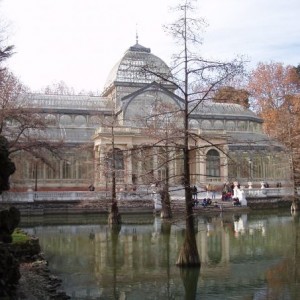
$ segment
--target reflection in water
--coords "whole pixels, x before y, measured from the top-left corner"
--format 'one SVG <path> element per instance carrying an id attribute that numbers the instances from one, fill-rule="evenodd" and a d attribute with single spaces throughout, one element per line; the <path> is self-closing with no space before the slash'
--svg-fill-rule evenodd
<path id="1" fill-rule="evenodd" d="M 117 254 L 118 236 L 121 229 L 121 225 L 112 225 L 110 229 L 111 240 L 112 254 L 112 260 L 113 278 L 113 290 L 114 298 L 117 299 L 118 299 L 117 288 Z"/>
<path id="2" fill-rule="evenodd" d="M 184 299 L 189 300 L 197 299 L 196 298 L 197 290 L 197 286 L 200 270 L 200 268 L 198 267 L 194 267 L 190 268 L 182 268 L 180 269 L 180 273 L 183 283 L 185 291 L 185 295 Z"/>
<path id="3" fill-rule="evenodd" d="M 182 269 L 174 266 L 184 239 L 184 221 L 179 221 L 174 224 L 152 216 L 121 216 L 124 223 L 118 230 L 107 227 L 106 220 L 90 216 L 79 219 L 62 219 L 54 224 L 48 219 L 36 221 L 23 219 L 23 227 L 29 232 L 38 236 L 43 250 L 49 262 L 49 268 L 62 279 L 65 290 L 74 299 L 224 299 L 299 299 L 299 285 L 300 275 L 298 269 L 300 257 L 299 248 L 299 216 L 292 216 L 288 212 L 267 215 L 255 214 L 223 214 L 209 217 L 201 216 L 197 218 L 196 239 L 201 261 L 201 269 Z"/>

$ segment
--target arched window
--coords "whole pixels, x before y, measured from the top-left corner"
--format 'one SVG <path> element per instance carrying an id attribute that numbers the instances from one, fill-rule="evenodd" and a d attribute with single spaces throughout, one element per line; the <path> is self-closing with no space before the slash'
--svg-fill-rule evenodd
<path id="1" fill-rule="evenodd" d="M 190 120 L 189 123 L 190 128 L 199 128 L 199 122 L 198 121 L 193 119 L 194 120 Z"/>
<path id="2" fill-rule="evenodd" d="M 214 122 L 214 129 L 220 130 L 224 129 L 224 125 L 222 121 L 218 120 Z"/>
<path id="3" fill-rule="evenodd" d="M 79 115 L 75 117 L 74 122 L 75 126 L 81 127 L 85 127 L 86 125 L 86 120 L 84 116 Z"/>
<path id="4" fill-rule="evenodd" d="M 204 129 L 209 129 L 207 130 L 212 129 L 212 125 L 210 121 L 208 120 L 203 120 L 201 124 L 201 128 Z"/>
<path id="5" fill-rule="evenodd" d="M 48 121 L 47 122 L 48 126 L 55 126 L 56 124 L 56 119 L 55 115 L 49 114 L 44 118 Z"/>
<path id="6" fill-rule="evenodd" d="M 227 121 L 226 124 L 226 129 L 230 131 L 234 131 L 235 129 L 235 123 L 232 121 Z"/>
<path id="7" fill-rule="evenodd" d="M 72 124 L 72 120 L 70 116 L 68 115 L 62 115 L 60 118 L 60 125 L 65 126 L 71 126 Z"/>
<path id="8" fill-rule="evenodd" d="M 209 180 L 217 177 L 220 177 L 220 156 L 217 150 L 213 149 L 212 149 L 208 151 L 206 155 L 206 174 Z M 209 178 L 209 177 L 213 177 L 214 178 Z"/>

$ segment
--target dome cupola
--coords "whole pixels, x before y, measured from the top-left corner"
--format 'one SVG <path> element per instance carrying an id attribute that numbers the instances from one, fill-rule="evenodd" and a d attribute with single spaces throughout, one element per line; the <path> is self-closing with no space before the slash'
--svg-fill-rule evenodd
<path id="1" fill-rule="evenodd" d="M 154 81 L 159 82 L 163 82 L 162 78 L 169 78 L 171 75 L 170 69 L 164 61 L 151 53 L 151 49 L 145 47 L 141 45 L 137 41 L 135 45 L 131 46 L 125 53 L 123 57 L 117 62 L 110 72 L 105 84 L 104 89 L 105 90 L 109 89 L 112 85 L 124 84 L 146 84 L 150 83 Z"/>

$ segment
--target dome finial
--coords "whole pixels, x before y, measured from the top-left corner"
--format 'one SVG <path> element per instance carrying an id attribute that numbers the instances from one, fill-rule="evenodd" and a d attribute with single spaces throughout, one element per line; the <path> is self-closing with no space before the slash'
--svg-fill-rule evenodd
<path id="1" fill-rule="evenodd" d="M 138 44 L 138 35 L 137 22 L 136 25 L 136 44 Z"/>

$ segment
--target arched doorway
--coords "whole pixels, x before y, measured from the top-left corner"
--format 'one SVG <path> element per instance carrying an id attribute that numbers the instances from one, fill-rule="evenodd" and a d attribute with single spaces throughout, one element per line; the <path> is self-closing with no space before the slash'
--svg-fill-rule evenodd
<path id="1" fill-rule="evenodd" d="M 206 180 L 209 181 L 218 181 L 220 177 L 220 155 L 218 151 L 214 149 L 211 149 L 207 152 L 206 157 L 206 176 L 207 176 Z"/>

